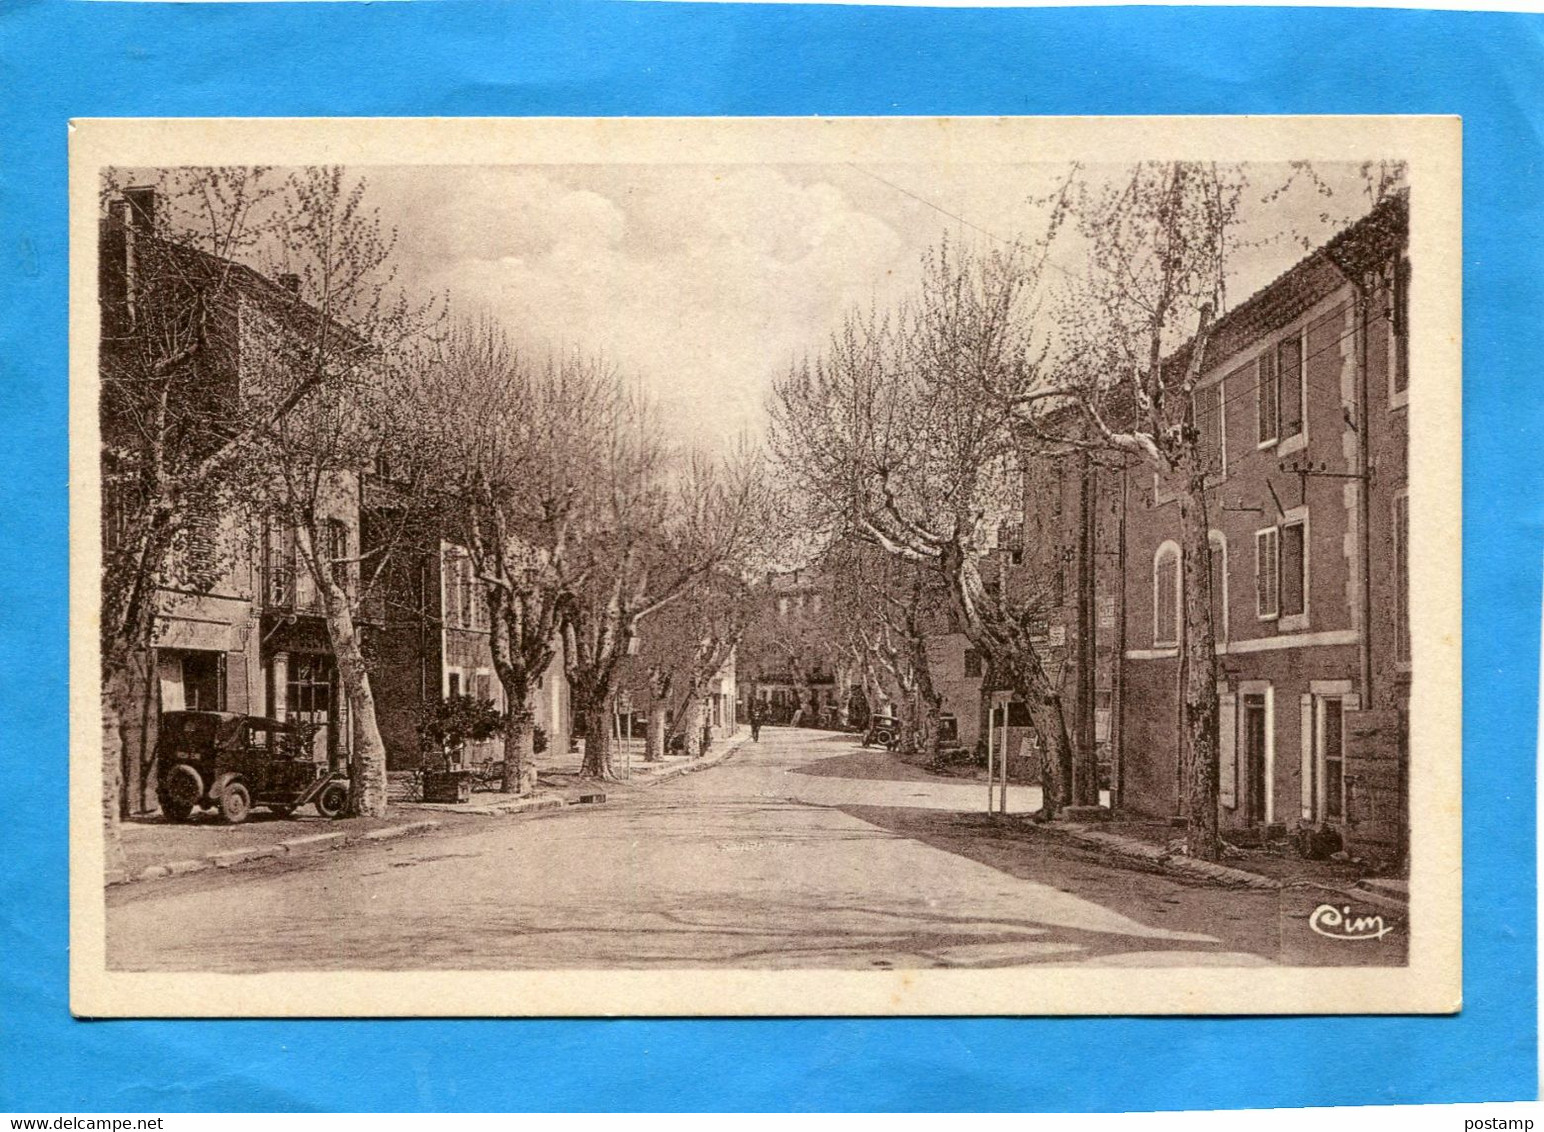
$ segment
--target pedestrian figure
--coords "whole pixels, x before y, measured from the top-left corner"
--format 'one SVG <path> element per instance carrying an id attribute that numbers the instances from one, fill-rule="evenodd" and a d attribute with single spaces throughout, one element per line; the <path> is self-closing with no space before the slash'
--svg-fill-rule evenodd
<path id="1" fill-rule="evenodd" d="M 762 722 L 762 712 L 759 703 L 753 701 L 749 713 L 749 718 L 751 729 L 751 735 L 753 742 L 759 742 L 759 734 Z"/>

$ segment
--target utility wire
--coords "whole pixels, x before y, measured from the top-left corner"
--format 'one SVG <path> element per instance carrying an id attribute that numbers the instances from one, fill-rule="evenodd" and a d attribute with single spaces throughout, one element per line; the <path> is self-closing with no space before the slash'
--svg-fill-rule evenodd
<path id="1" fill-rule="evenodd" d="M 855 163 L 847 162 L 849 168 L 864 174 L 909 198 L 993 240 L 1013 248 L 1023 248 L 1023 241 L 1009 240 Z M 1304 355 L 1299 362 L 1303 375 L 1304 384 L 1327 396 L 1340 399 L 1341 391 L 1327 389 L 1314 383 L 1307 375 L 1307 362 L 1338 346 L 1356 333 L 1354 326 L 1351 331 L 1343 334 L 1319 349 Z M 1225 397 L 1219 405 L 1219 411 L 1234 401 L 1259 389 L 1258 376 L 1254 383 Z M 1352 303 L 1348 301 L 1320 316 L 1316 323 L 1320 323 L 1343 313 Z M 1071 278 L 1082 278 L 1046 257 L 1044 262 Z M 1221 381 L 1225 385 L 1227 378 L 1226 374 Z M 1255 370 L 1258 374 L 1258 358 Z"/>
<path id="2" fill-rule="evenodd" d="M 1022 240 L 1009 240 L 889 180 L 870 170 L 851 162 L 846 162 L 848 167 L 869 177 L 913 200 L 997 242 L 1014 249 L 1022 249 L 1026 246 Z M 1041 261 L 1070 278 L 1083 279 L 1080 275 L 1056 263 L 1046 255 Z"/>

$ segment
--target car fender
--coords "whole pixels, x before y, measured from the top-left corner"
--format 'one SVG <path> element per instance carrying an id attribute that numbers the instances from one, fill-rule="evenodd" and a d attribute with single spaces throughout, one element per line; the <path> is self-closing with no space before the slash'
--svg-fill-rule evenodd
<path id="1" fill-rule="evenodd" d="M 197 768 L 187 762 L 178 762 L 171 765 L 159 775 L 158 792 L 169 790 L 174 778 L 183 778 L 190 777 L 197 786 L 197 791 L 194 797 L 195 801 L 204 796 L 205 786 L 204 779 Z"/>
<path id="2" fill-rule="evenodd" d="M 235 782 L 245 782 L 244 776 L 235 772 L 228 772 L 218 776 L 209 788 L 207 796 L 213 801 L 218 801 L 222 796 L 228 786 Z"/>

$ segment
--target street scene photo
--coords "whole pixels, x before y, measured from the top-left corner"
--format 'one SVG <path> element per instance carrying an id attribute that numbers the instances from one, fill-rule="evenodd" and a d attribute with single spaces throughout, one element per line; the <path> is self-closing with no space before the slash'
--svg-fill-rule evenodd
<path id="1" fill-rule="evenodd" d="M 1418 168 L 1393 149 L 1340 158 L 1124 159 L 1114 150 L 1036 157 L 1034 148 L 956 158 L 943 143 L 821 158 L 776 148 L 512 160 L 249 164 L 127 161 L 94 166 L 92 371 L 83 392 L 98 465 L 73 489 L 90 580 L 101 720 L 83 723 L 102 802 L 89 821 L 101 957 L 108 975 L 355 975 L 373 972 L 871 972 L 1233 969 L 1231 1010 L 1272 970 L 1405 969 L 1421 940 L 1410 891 L 1425 850 L 1411 797 L 1426 766 L 1457 767 L 1458 751 L 1411 732 L 1422 598 L 1413 595 L 1411 417 L 1420 414 Z M 1274 982 L 1270 1003 L 1317 1011 L 1356 1008 Z M 735 1013 L 742 1007 L 680 990 L 672 1010 Z M 982 980 L 958 1009 L 1010 1012 Z M 1105 983 L 1089 1010 L 1125 1009 L 1118 983 Z M 814 996 L 788 1009 L 843 1012 Z"/>

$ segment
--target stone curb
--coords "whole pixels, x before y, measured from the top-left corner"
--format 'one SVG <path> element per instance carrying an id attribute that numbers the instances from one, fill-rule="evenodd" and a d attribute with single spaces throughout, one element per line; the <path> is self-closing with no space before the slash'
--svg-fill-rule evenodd
<path id="1" fill-rule="evenodd" d="M 1408 912 L 1409 907 L 1408 896 L 1376 888 L 1364 887 L 1359 883 L 1348 887 L 1337 887 L 1328 889 L 1338 892 L 1350 899 L 1362 903 L 1371 904 L 1391 911 Z"/>
<path id="2" fill-rule="evenodd" d="M 632 784 L 638 786 L 650 786 L 673 778 L 711 768 L 724 762 L 741 748 L 746 740 L 742 738 L 732 741 L 732 745 L 726 747 L 719 753 L 654 773 L 640 780 L 634 780 Z"/>
<path id="3" fill-rule="evenodd" d="M 438 826 L 440 822 L 424 821 L 379 829 L 355 836 L 345 832 L 339 832 L 301 836 L 265 846 L 255 846 L 212 853 L 202 857 L 151 865 L 132 873 L 117 869 L 106 876 L 106 886 L 115 887 L 136 882 L 191 874 L 216 869 L 226 869 L 252 862 L 337 848 L 361 841 L 380 841 L 422 832 Z"/>
<path id="4" fill-rule="evenodd" d="M 1275 878 L 1233 867 L 1187 857 L 1136 839 L 1086 827 L 1040 824 L 1034 826 L 1036 831 L 1115 856 L 1157 867 L 1167 872 L 1229 885 L 1259 889 L 1282 889 L 1283 882 Z"/>
<path id="5" fill-rule="evenodd" d="M 427 831 L 440 826 L 441 822 L 430 820 L 422 820 L 401 825 L 381 828 L 369 831 L 360 836 L 360 840 L 373 841 L 391 840 Z"/>
<path id="6" fill-rule="evenodd" d="M 1348 890 L 1348 894 L 1356 897 L 1384 903 L 1392 907 L 1409 908 L 1408 884 L 1392 883 L 1382 878 L 1371 877 L 1362 879 Z"/>
<path id="7" fill-rule="evenodd" d="M 469 805 L 438 803 L 408 802 L 397 803 L 397 808 L 424 811 L 463 814 L 482 816 L 496 816 L 562 808 L 570 803 L 559 794 L 545 793 L 530 797 L 484 805 Z"/>
<path id="8" fill-rule="evenodd" d="M 282 845 L 273 845 L 231 850 L 208 855 L 206 859 L 219 869 L 253 860 L 265 859 L 283 855 L 286 851 Z"/>
<path id="9" fill-rule="evenodd" d="M 105 885 L 113 887 L 140 881 L 190 874 L 215 868 L 224 869 L 250 862 L 342 847 L 363 842 L 380 842 L 427 832 L 442 825 L 438 820 L 419 820 L 355 835 L 339 832 L 301 836 L 270 845 L 223 851 L 198 858 L 148 866 L 132 874 L 119 870 L 107 873 Z M 578 804 L 555 794 L 544 795 L 491 805 L 464 809 L 423 803 L 399 803 L 402 808 L 428 808 L 478 816 L 498 816 L 574 807 Z M 633 784 L 645 786 L 719 765 L 740 749 L 745 740 L 739 739 L 719 753 L 660 772 Z"/>
<path id="10" fill-rule="evenodd" d="M 349 836 L 346 832 L 331 833 L 310 835 L 289 839 L 279 843 L 287 853 L 294 854 L 336 847 L 345 843 Z"/>

